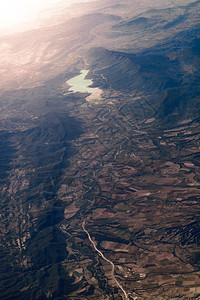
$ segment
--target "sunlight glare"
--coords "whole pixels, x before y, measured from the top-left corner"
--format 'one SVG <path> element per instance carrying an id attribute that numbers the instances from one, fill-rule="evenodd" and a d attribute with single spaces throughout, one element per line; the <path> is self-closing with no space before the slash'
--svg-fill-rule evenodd
<path id="1" fill-rule="evenodd" d="M 26 0 L 0 0 L 0 32 L 8 30 L 15 30 L 24 24 L 30 23 L 46 17 L 50 16 L 54 8 L 55 9 L 64 8 L 69 6 L 75 2 L 85 2 L 82 0 Z"/>

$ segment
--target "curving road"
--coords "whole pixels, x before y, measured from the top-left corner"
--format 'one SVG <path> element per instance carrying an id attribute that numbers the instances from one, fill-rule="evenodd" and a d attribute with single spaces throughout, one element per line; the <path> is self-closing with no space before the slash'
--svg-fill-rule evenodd
<path id="1" fill-rule="evenodd" d="M 120 288 L 123 293 L 124 297 L 122 297 L 126 300 L 128 300 L 129 299 L 127 294 L 126 292 L 116 278 L 114 274 L 115 268 L 115 266 L 113 262 L 106 258 L 100 250 L 96 247 L 95 243 L 92 239 L 88 231 L 86 230 L 85 225 L 85 219 L 82 223 L 82 227 L 84 231 L 85 231 L 88 236 L 88 238 L 92 244 L 94 248 L 103 259 L 109 263 L 110 263 L 110 264 L 112 268 L 111 273 L 113 279 L 118 287 Z"/>

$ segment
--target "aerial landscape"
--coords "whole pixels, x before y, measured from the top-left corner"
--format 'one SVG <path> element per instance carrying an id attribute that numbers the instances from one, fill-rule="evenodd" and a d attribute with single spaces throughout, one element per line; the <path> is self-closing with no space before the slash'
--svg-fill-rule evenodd
<path id="1" fill-rule="evenodd" d="M 134 0 L 69 1 L 69 5 L 62 9 L 62 1 L 55 0 L 60 4 L 51 19 L 46 18 L 44 24 L 17 30 L 0 32 L 0 194 L 0 300 L 41 300 L 45 299 L 66 300 L 136 300 L 200 299 L 200 75 L 200 2 L 191 0 Z"/>

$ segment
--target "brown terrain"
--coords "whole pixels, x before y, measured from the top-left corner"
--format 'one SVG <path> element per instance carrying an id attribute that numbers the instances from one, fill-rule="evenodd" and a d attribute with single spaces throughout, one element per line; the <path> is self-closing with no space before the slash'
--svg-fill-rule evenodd
<path id="1" fill-rule="evenodd" d="M 95 9 L 91 3 L 88 15 L 83 15 L 61 24 L 41 30 L 39 36 L 37 30 L 12 37 L 3 37 L 0 44 L 4 46 L 4 55 L 0 60 L 2 79 L 1 83 L 0 132 L 1 171 L 0 176 L 1 191 L 0 299 L 72 299 L 76 300 L 91 299 L 157 299 L 200 299 L 200 212 L 199 208 L 200 167 L 199 70 L 199 3 L 190 1 L 179 3 L 142 1 L 108 2 L 103 2 Z M 93 87 L 102 90 L 101 97 L 93 98 L 87 93 L 74 93 L 69 91 L 68 80 L 80 74 L 83 69 L 91 70 L 86 77 L 93 81 Z"/>

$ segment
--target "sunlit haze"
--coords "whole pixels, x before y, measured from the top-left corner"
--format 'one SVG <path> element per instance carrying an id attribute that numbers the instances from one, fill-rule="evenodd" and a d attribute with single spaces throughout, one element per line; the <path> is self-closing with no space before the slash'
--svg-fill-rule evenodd
<path id="1" fill-rule="evenodd" d="M 60 11 L 64 8 L 68 7 L 76 2 L 88 2 L 85 0 L 5 0 L 0 0 L 0 33 L 7 33 L 14 32 L 20 30 L 24 27 L 30 26 L 34 24 L 38 24 L 54 15 L 56 11 L 57 13 L 60 9 Z"/>

